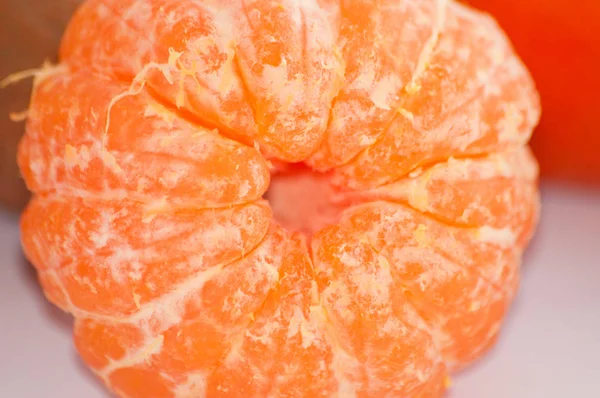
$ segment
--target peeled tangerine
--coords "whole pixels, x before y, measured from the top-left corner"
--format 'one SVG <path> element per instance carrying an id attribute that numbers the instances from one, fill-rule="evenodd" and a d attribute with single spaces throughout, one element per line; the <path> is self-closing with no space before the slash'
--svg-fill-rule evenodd
<path id="1" fill-rule="evenodd" d="M 526 145 L 541 113 L 533 81 L 493 19 L 452 1 L 416 0 L 282 0 L 87 0 L 77 12 L 63 39 L 60 65 L 37 76 L 26 133 L 20 145 L 19 164 L 33 197 L 22 218 L 22 242 L 49 300 L 75 317 L 75 343 L 82 358 L 114 394 L 123 397 L 440 397 L 449 384 L 448 376 L 480 358 L 494 343 L 518 285 L 520 259 L 538 220 L 537 164 Z"/>

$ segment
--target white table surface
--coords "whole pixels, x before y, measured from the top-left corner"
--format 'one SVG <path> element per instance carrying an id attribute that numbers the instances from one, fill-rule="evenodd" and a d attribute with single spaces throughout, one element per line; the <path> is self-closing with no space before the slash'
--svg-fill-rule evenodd
<path id="1" fill-rule="evenodd" d="M 462 374 L 454 377 L 450 398 L 600 398 L 600 190 L 577 190 L 556 186 L 545 186 L 543 192 L 544 205 L 542 221 L 535 240 L 526 256 L 520 293 L 498 343 L 489 356 Z M 0 212 L 0 398 L 106 398 L 107 394 L 78 360 L 71 341 L 70 319 L 44 300 L 31 269 L 22 258 L 18 238 L 18 221 L 16 216 Z"/>

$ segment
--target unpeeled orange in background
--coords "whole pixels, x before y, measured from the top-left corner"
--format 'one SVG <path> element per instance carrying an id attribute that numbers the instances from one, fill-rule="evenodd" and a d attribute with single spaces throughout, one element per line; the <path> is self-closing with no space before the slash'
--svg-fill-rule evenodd
<path id="1" fill-rule="evenodd" d="M 543 111 L 540 125 L 533 137 L 532 145 L 541 167 L 542 176 L 584 182 L 600 182 L 600 100 L 598 96 L 600 89 L 600 2 L 596 0 L 464 0 L 469 4 L 491 13 L 508 34 L 516 49 L 532 73 L 540 92 Z"/>
<path id="2" fill-rule="evenodd" d="M 532 78 L 493 19 L 451 1 L 433 0 L 360 1 L 253 1 L 87 0 L 77 12 L 64 37 L 60 63 L 37 77 L 25 135 L 19 147 L 19 166 L 34 196 L 22 217 L 22 243 L 48 299 L 75 317 L 75 343 L 82 358 L 113 393 L 123 397 L 439 397 L 448 386 L 448 376 L 481 358 L 494 344 L 519 285 L 519 264 L 538 221 L 538 166 L 527 145 L 541 110 Z"/>

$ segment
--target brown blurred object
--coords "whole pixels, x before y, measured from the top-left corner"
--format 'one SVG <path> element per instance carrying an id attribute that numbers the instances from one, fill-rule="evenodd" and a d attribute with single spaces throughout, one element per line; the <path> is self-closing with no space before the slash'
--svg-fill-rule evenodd
<path id="1" fill-rule="evenodd" d="M 0 0 L 0 80 L 13 73 L 28 69 L 40 67 L 46 58 L 55 63 L 62 34 L 73 12 L 82 0 Z M 0 204 L 15 210 L 21 209 L 28 199 L 29 194 L 20 175 L 16 162 L 16 151 L 19 140 L 24 130 L 25 123 L 10 121 L 9 113 L 20 113 L 28 108 L 32 83 L 32 79 L 28 79 L 0 90 Z"/>

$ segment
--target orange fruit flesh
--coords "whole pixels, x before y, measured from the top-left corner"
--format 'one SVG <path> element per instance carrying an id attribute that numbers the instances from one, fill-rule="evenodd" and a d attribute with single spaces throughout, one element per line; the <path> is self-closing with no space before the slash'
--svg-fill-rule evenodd
<path id="1" fill-rule="evenodd" d="M 446 387 L 447 375 L 477 360 L 492 346 L 518 286 L 520 258 L 534 231 L 538 216 L 537 165 L 526 144 L 539 116 L 539 101 L 529 75 L 496 25 L 487 17 L 449 1 L 397 1 L 384 6 L 374 2 L 291 1 L 203 2 L 156 0 L 88 0 L 76 14 L 63 40 L 62 67 L 36 84 L 26 134 L 20 146 L 19 165 L 34 197 L 21 218 L 24 251 L 36 267 L 47 298 L 76 317 L 75 342 L 83 359 L 115 394 L 124 397 L 279 396 L 440 397 Z"/>

